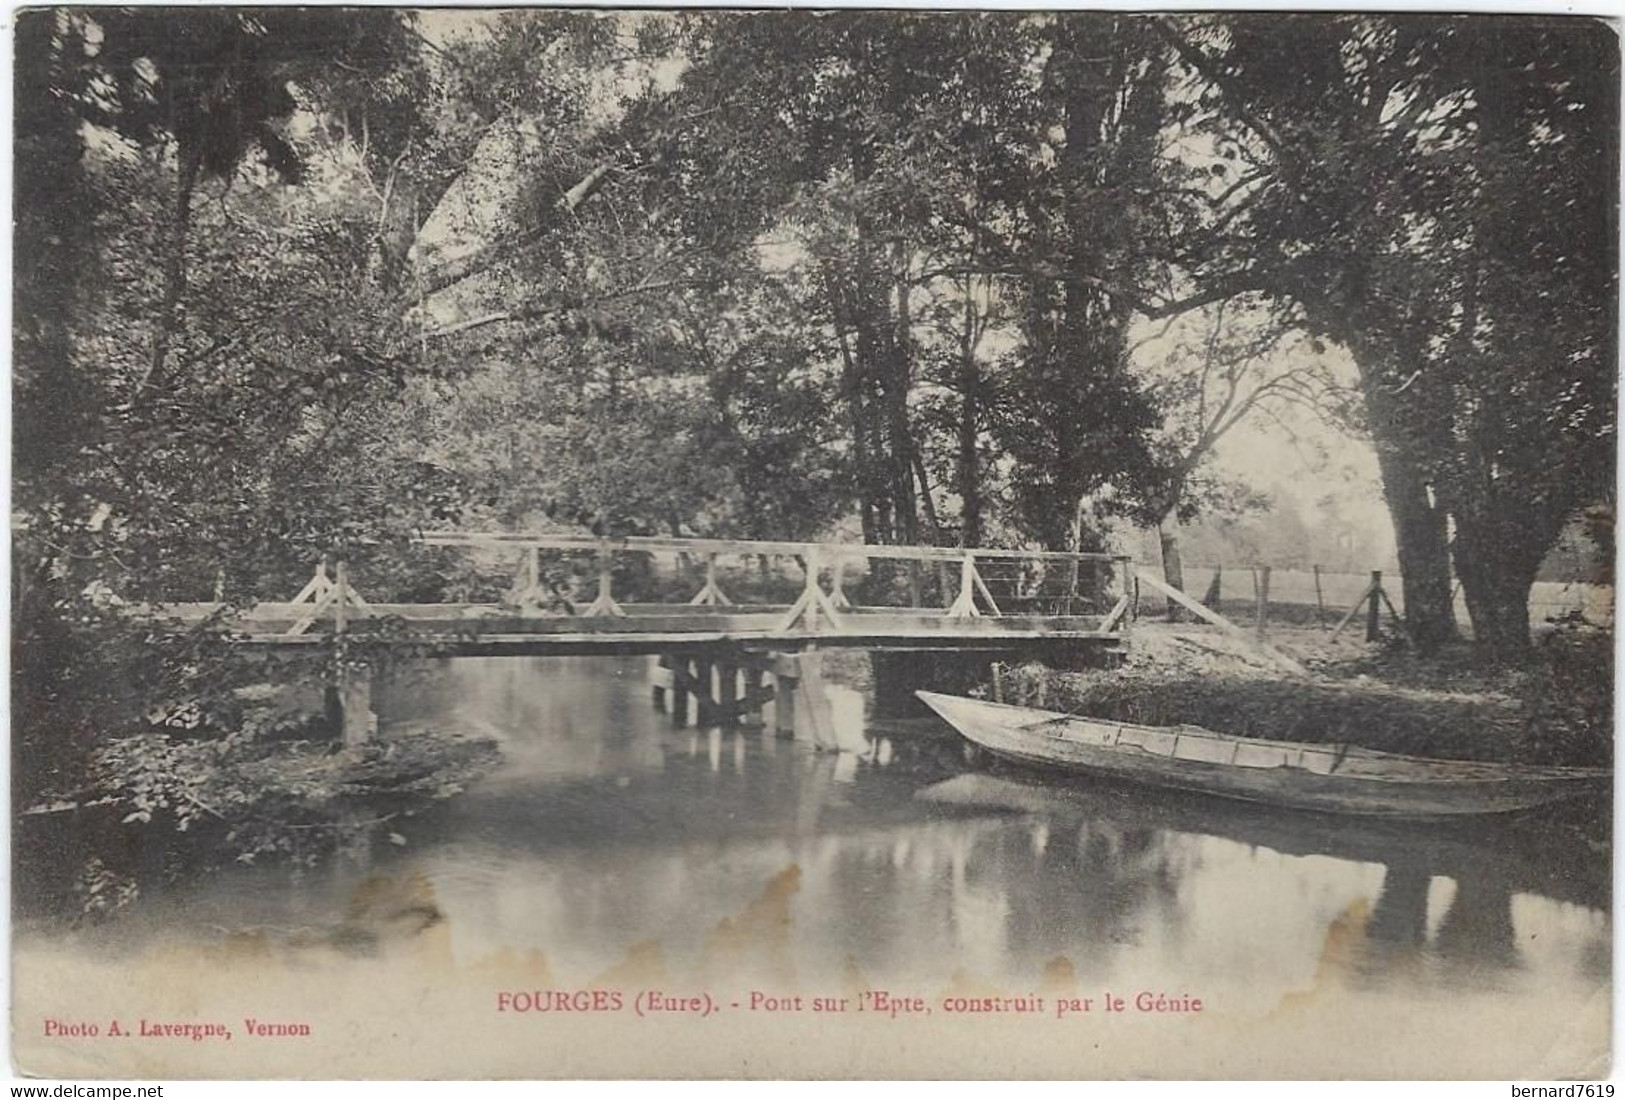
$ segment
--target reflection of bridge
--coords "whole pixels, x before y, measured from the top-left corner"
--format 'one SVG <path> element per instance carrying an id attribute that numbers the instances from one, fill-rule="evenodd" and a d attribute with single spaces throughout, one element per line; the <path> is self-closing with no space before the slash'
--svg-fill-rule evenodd
<path id="1" fill-rule="evenodd" d="M 803 714 L 818 741 L 836 743 L 822 696 L 818 651 L 823 647 L 985 653 L 1122 650 L 1130 634 L 1134 572 L 1130 558 L 1102 554 L 969 548 L 673 538 L 441 532 L 421 535 L 420 544 L 517 558 L 517 581 L 501 603 L 373 603 L 359 594 L 343 561 L 329 574 L 324 564 L 292 602 L 264 603 L 225 621 L 241 644 L 281 648 L 322 646 L 338 635 L 422 648 L 443 656 L 657 654 L 670 682 L 657 685 L 657 702 L 672 701 L 674 718 L 686 722 L 690 696 L 700 722 L 728 724 L 777 695 L 780 726 Z M 703 586 L 683 603 L 623 602 L 616 597 L 617 565 L 642 569 L 645 588 L 654 580 L 653 562 L 657 557 L 678 558 L 680 573 L 703 573 Z M 718 559 L 756 560 L 761 578 L 800 588 L 790 602 L 735 602 L 725 590 Z M 585 557 L 595 594 L 579 607 L 543 566 L 578 568 Z M 900 601 L 858 603 L 847 586 L 860 569 L 875 581 L 875 563 L 892 563 L 888 583 L 863 585 L 870 598 Z M 220 604 L 188 604 L 165 609 L 180 621 L 197 622 L 221 612 Z M 353 710 L 371 722 L 370 698 L 340 707 L 350 736 Z"/>

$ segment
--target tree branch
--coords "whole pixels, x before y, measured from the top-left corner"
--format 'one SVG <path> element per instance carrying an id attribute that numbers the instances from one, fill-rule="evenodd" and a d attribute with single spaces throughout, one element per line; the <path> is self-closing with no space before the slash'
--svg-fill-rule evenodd
<path id="1" fill-rule="evenodd" d="M 1236 118 L 1264 142 L 1278 158 L 1284 161 L 1291 159 L 1286 144 L 1265 121 L 1250 110 L 1234 83 L 1202 49 L 1187 41 L 1166 16 L 1151 20 L 1152 27 L 1198 75 L 1219 89 Z"/>
<path id="2" fill-rule="evenodd" d="M 405 316 L 421 299 L 433 295 L 487 270 L 538 242 L 553 229 L 546 221 L 511 237 L 493 242 L 475 251 L 420 274 L 410 291 L 397 297 L 394 314 L 396 319 Z M 608 178 L 619 167 L 614 160 L 605 160 L 596 165 L 564 194 L 554 205 L 554 209 L 565 214 L 572 213 L 601 190 Z"/>

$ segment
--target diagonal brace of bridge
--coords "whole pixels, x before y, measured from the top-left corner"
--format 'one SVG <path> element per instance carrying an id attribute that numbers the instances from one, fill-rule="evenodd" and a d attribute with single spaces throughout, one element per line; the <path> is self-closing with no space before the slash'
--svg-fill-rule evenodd
<path id="1" fill-rule="evenodd" d="M 660 654 L 732 646 L 791 652 L 811 645 L 875 649 L 1003 651 L 1061 644 L 1122 647 L 1131 631 L 1134 577 L 1132 560 L 1115 555 L 998 549 L 648 537 L 603 538 L 584 535 L 432 532 L 416 539 L 424 547 L 459 547 L 489 555 L 518 555 L 516 587 L 503 603 L 387 603 L 362 599 L 339 562 L 332 578 L 323 564 L 298 598 L 287 603 L 263 602 L 237 616 L 229 624 L 242 644 L 281 647 L 315 646 L 337 632 L 371 633 L 378 623 L 406 624 L 402 644 L 430 644 L 446 655 Z M 614 593 L 616 561 L 627 554 L 675 557 L 703 565 L 704 586 L 682 603 L 621 602 Z M 718 558 L 794 560 L 802 573 L 802 590 L 790 604 L 743 603 L 729 597 L 719 580 Z M 878 560 L 908 563 L 911 606 L 866 606 L 856 603 L 846 585 L 853 570 Z M 575 606 L 544 583 L 541 556 L 544 552 L 590 554 L 596 559 L 596 593 L 591 603 Z M 1034 579 L 1050 578 L 1045 606 L 1016 608 L 1022 594 L 1010 584 L 996 597 L 983 572 L 990 562 L 1018 570 L 1028 587 L 1045 587 Z M 922 565 L 937 570 L 946 607 L 922 606 L 919 581 Z M 160 613 L 182 623 L 217 613 L 219 604 L 177 604 Z M 1121 592 L 1108 608 L 1103 601 L 1109 584 Z"/>

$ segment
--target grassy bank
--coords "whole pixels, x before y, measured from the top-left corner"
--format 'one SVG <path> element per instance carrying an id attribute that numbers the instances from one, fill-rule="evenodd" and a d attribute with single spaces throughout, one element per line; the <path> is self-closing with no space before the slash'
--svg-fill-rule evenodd
<path id="1" fill-rule="evenodd" d="M 1364 646 L 1316 652 L 1315 638 L 1273 639 L 1311 667 L 1310 677 L 1287 676 L 1262 666 L 1231 643 L 1189 628 L 1178 631 L 1139 631 L 1134 656 L 1124 668 L 1110 671 L 1060 672 L 1035 663 L 1009 668 L 999 677 L 1006 702 L 1152 725 L 1195 725 L 1222 732 L 1316 743 L 1349 743 L 1379 750 L 1449 758 L 1544 763 L 1607 765 L 1612 761 L 1612 637 L 1594 632 L 1546 637 L 1521 667 L 1485 666 L 1466 644 L 1424 657 L 1403 649 Z"/>

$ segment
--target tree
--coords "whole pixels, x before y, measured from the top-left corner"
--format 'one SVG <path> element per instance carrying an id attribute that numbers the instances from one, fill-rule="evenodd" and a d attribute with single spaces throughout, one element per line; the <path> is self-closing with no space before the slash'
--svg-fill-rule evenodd
<path id="1" fill-rule="evenodd" d="M 953 433 L 955 495 L 973 518 L 959 528 L 981 533 L 987 489 L 971 476 L 994 469 L 985 448 L 1010 455 L 1018 465 L 1014 518 L 1029 536 L 1054 546 L 1081 546 L 1085 500 L 1141 466 L 1152 412 L 1128 375 L 1123 334 L 1133 313 L 1133 299 L 1109 288 L 1127 278 L 1147 289 L 1157 282 L 1157 263 L 1139 260 L 1174 216 L 1159 190 L 1162 49 L 1145 58 L 1146 31 L 1130 19 L 842 15 L 811 20 L 779 15 L 697 21 L 672 111 L 691 123 L 663 129 L 648 184 L 658 203 L 676 204 L 684 237 L 748 267 L 767 238 L 787 238 L 820 280 L 808 320 L 832 333 L 863 530 L 872 542 L 944 537 L 932 467 Z M 1096 75 L 1088 52 L 1104 42 L 1112 62 Z M 943 392 L 958 395 L 957 424 L 941 416 Z M 944 319 L 959 316 L 953 337 Z"/>
<path id="2" fill-rule="evenodd" d="M 1360 371 L 1364 418 L 1374 438 L 1398 539 L 1410 630 L 1425 645 L 1454 635 L 1448 560 L 1475 590 L 1475 630 L 1487 650 L 1512 653 L 1527 645 L 1527 579 L 1561 524 L 1547 512 L 1567 514 L 1595 493 L 1596 452 L 1565 424 L 1612 422 L 1613 392 L 1606 340 L 1597 339 L 1612 304 L 1612 247 L 1576 248 L 1575 225 L 1589 225 L 1591 240 L 1611 241 L 1612 208 L 1579 181 L 1610 177 L 1617 101 L 1606 76 L 1617 63 L 1605 29 L 1582 21 L 1517 21 L 1491 25 L 1441 19 L 1364 16 L 1268 20 L 1239 16 L 1159 26 L 1194 76 L 1196 100 L 1215 122 L 1215 149 L 1237 181 L 1186 259 L 1214 288 L 1261 288 L 1299 303 L 1311 327 L 1350 348 Z M 1584 277 L 1563 319 L 1554 314 L 1542 256 L 1567 258 Z M 1496 250 L 1502 297 L 1490 307 L 1485 259 L 1497 225 L 1526 227 L 1517 247 Z M 1489 344 L 1512 351 L 1522 333 L 1551 333 L 1535 371 L 1517 354 L 1486 356 Z M 1542 461 L 1565 473 L 1555 480 L 1534 469 Z"/>
<path id="3" fill-rule="evenodd" d="M 1452 238 L 1446 275 L 1457 311 L 1434 343 L 1425 370 L 1436 375 L 1446 402 L 1448 434 L 1429 449 L 1442 500 L 1453 521 L 1452 553 L 1477 639 L 1494 653 L 1516 655 L 1529 645 L 1528 599 L 1538 568 L 1570 518 L 1611 491 L 1617 399 L 1617 205 L 1610 189 L 1598 183 L 1618 176 L 1618 40 L 1610 27 L 1578 19 L 1516 28 L 1493 24 L 1480 35 L 1463 37 L 1448 59 L 1451 78 L 1472 91 L 1461 145 L 1468 162 L 1454 178 L 1450 203 L 1440 215 L 1441 230 Z"/>
<path id="4" fill-rule="evenodd" d="M 250 734 L 234 691 L 269 668 L 220 645 L 214 624 L 168 639 L 128 612 L 134 602 L 208 598 L 224 585 L 237 600 L 287 595 L 320 551 L 424 521 L 444 500 L 419 494 L 427 474 L 375 430 L 410 365 L 361 335 L 373 299 L 365 273 L 369 226 L 341 192 L 284 186 L 313 165 L 291 129 L 294 75 L 357 44 L 343 32 L 377 24 L 372 14 L 340 27 L 267 14 L 103 12 L 28 12 L 18 24 L 28 59 L 18 70 L 19 135 L 31 156 L 19 175 L 19 200 L 28 204 L 19 234 L 15 414 L 20 426 L 13 634 L 18 656 L 14 754 L 19 811 L 46 794 L 80 798 L 97 780 L 91 761 L 105 758 L 110 739 L 145 734 L 178 698 L 194 700 L 207 717 L 200 730 Z M 263 170 L 248 155 L 253 148 L 270 155 Z"/>
<path id="5" fill-rule="evenodd" d="M 341 34 L 333 21 L 310 9 L 202 10 L 179 12 L 147 8 L 111 8 L 71 18 L 88 21 L 78 62 L 98 75 L 83 88 L 78 107 L 88 119 L 141 146 L 171 148 L 175 178 L 165 225 L 162 299 L 141 388 L 164 385 L 170 347 L 180 323 L 187 285 L 189 233 L 197 187 L 202 178 L 228 178 L 257 149 L 269 171 L 293 183 L 304 173 L 303 158 L 284 130 L 298 103 L 291 83 L 338 62 L 365 71 L 391 64 L 399 50 L 400 17 L 380 9 L 345 21 Z"/>
<path id="6" fill-rule="evenodd" d="M 1292 327 L 1291 309 L 1243 296 L 1172 319 L 1136 347 L 1136 359 L 1150 394 L 1164 417 L 1156 444 L 1156 474 L 1141 490 L 1141 520 L 1157 530 L 1165 579 L 1179 589 L 1184 587 L 1178 528 L 1214 499 L 1233 494 L 1233 487 L 1199 476 L 1218 443 L 1243 422 L 1281 425 L 1283 414 L 1293 407 L 1320 412 L 1331 423 L 1343 392 L 1314 340 Z M 1169 618 L 1179 618 L 1178 603 L 1168 600 Z"/>

